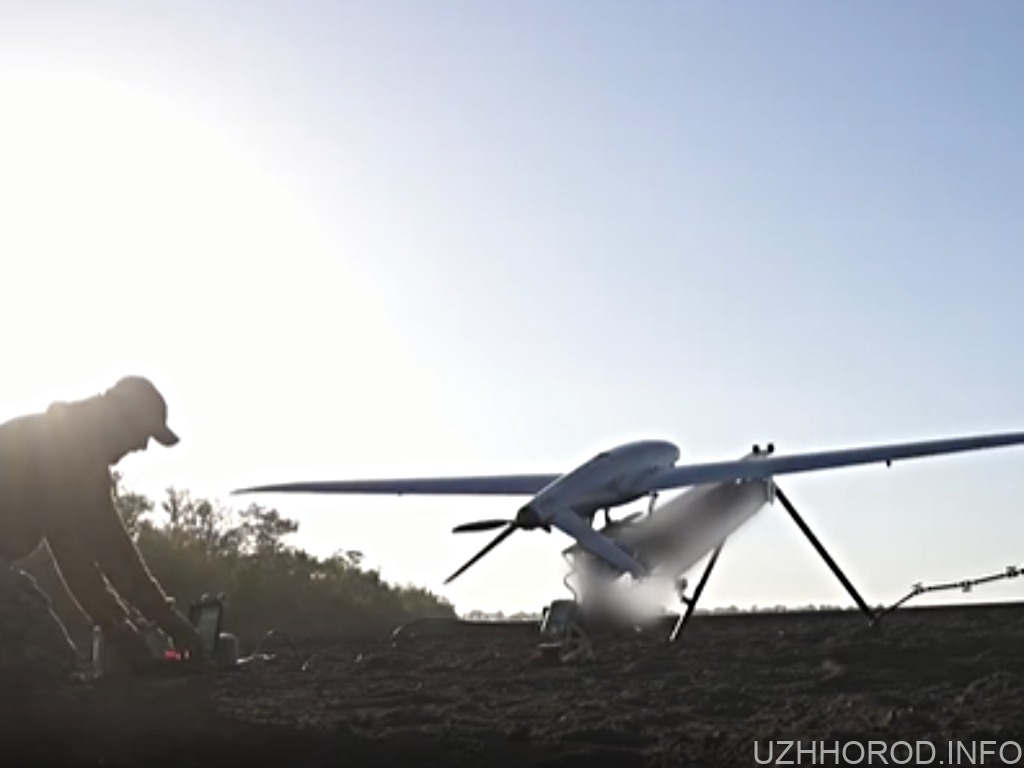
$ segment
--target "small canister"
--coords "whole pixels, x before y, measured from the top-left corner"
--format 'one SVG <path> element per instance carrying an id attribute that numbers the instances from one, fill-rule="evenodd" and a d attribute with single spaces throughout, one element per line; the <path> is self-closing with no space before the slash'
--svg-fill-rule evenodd
<path id="1" fill-rule="evenodd" d="M 227 667 L 234 666 L 238 663 L 239 655 L 239 641 L 237 636 L 231 633 L 221 632 L 219 635 L 216 650 L 216 664 Z"/>

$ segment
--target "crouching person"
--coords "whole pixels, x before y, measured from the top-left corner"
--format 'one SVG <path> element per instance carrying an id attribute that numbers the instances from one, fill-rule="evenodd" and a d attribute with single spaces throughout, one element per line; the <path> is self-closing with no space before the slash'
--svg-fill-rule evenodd
<path id="1" fill-rule="evenodd" d="M 72 598 L 92 626 L 102 629 L 106 654 L 113 654 L 120 671 L 137 672 L 153 662 L 149 646 L 129 613 L 129 608 L 168 634 L 177 648 L 196 659 L 201 651 L 198 633 L 172 603 L 149 571 L 114 506 L 112 467 L 129 453 L 147 449 L 150 438 L 167 447 L 178 443 L 178 436 L 166 425 L 167 407 L 164 398 L 148 379 L 126 376 L 104 393 L 78 401 L 55 403 L 44 412 L 22 416 L 0 424 L 0 577 L 0 630 L 4 635 L 2 654 L 10 653 L 8 643 L 22 644 L 10 662 L 34 654 L 40 658 L 26 667 L 43 678 L 67 674 L 66 647 L 73 661 L 76 649 L 43 594 L 27 577 L 4 564 L 20 560 L 45 543 Z M 50 672 L 37 670 L 48 663 Z"/>

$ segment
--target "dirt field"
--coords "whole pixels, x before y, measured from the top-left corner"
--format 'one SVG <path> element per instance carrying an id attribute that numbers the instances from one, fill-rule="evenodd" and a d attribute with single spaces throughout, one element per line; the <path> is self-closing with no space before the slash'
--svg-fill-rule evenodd
<path id="1" fill-rule="evenodd" d="M 677 646 L 666 646 L 664 638 L 597 640 L 595 661 L 577 665 L 544 663 L 536 658 L 539 635 L 535 626 L 487 628 L 467 626 L 393 646 L 385 640 L 338 641 L 301 667 L 284 642 L 271 641 L 265 648 L 277 658 L 211 677 L 149 681 L 132 686 L 84 686 L 5 702 L 3 745 L 9 765 L 271 765 L 280 766 L 401 765 L 696 766 L 753 765 L 755 739 L 765 761 L 770 746 L 776 759 L 783 740 L 858 742 L 928 741 L 937 748 L 932 764 L 947 763 L 947 741 L 961 741 L 959 764 L 971 764 L 964 751 L 983 739 L 1024 742 L 1024 610 L 1024 604 L 953 609 L 905 609 L 888 617 L 881 632 L 868 631 L 860 614 L 799 614 L 696 617 Z M 1011 765 L 1018 755 L 1012 746 L 1003 752 Z M 886 764 L 876 754 L 858 764 Z M 852 765 L 860 753 L 848 748 Z"/>

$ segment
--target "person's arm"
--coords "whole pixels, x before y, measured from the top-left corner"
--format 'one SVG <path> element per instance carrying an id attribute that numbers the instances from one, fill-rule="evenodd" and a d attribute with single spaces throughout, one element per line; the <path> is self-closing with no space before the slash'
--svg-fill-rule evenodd
<path id="1" fill-rule="evenodd" d="M 131 620 L 126 609 L 109 587 L 93 559 L 87 542 L 75 537 L 72 532 L 62 529 L 54 531 L 48 538 L 47 543 L 57 571 L 77 607 L 82 611 L 95 627 L 100 628 L 110 649 L 112 658 L 129 665 L 126 669 L 138 669 L 150 663 L 151 659 L 148 645 Z"/>
<path id="2" fill-rule="evenodd" d="M 87 514 L 93 551 L 99 568 L 119 594 L 145 617 L 173 638 L 179 647 L 194 651 L 198 649 L 198 634 L 185 617 L 174 608 L 170 600 L 148 568 L 115 508 L 110 483 L 97 482 L 90 487 L 89 497 L 81 501 L 89 506 Z"/>
<path id="3" fill-rule="evenodd" d="M 106 630 L 122 624 L 128 620 L 127 611 L 108 586 L 94 559 L 87 541 L 83 541 L 71 531 L 61 529 L 48 532 L 47 541 L 57 571 L 75 604 L 92 624 Z"/>

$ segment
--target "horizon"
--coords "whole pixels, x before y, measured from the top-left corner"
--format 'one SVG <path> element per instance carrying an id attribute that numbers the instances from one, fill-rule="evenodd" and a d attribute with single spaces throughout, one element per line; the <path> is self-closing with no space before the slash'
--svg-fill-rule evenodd
<path id="1" fill-rule="evenodd" d="M 158 500 L 169 485 L 232 505 L 260 502 L 301 524 L 293 543 L 318 556 L 358 549 L 385 580 L 428 588 L 462 610 L 533 610 L 566 594 L 560 552 L 571 539 L 537 532 L 514 537 L 448 588 L 440 583 L 485 541 L 449 533 L 460 522 L 514 514 L 515 498 L 229 497 L 232 488 L 289 480 L 566 471 L 600 450 L 641 436 L 670 439 L 682 448 L 680 463 L 740 458 L 754 442 L 784 453 L 1024 429 L 1024 370 L 1016 330 L 1023 327 L 1024 111 L 1019 77 L 1024 7 L 1015 3 L 699 4 L 525 3 L 517 6 L 236 2 L 145 5 L 119 0 L 81 6 L 42 0 L 0 9 L 0 94 L 9 110 L 0 130 L 0 250 L 11 255 L 1 320 L 9 330 L 0 420 L 101 391 L 127 372 L 148 375 L 164 393 L 181 444 L 129 457 L 119 465 L 127 485 Z M 781 484 L 870 605 L 895 601 L 912 583 L 960 579 L 1021 563 L 1024 517 L 1016 512 L 1024 452 L 1010 448 L 783 478 Z M 848 603 L 845 592 L 786 516 L 768 508 L 729 540 L 701 605 Z M 1020 599 L 1012 581 L 984 588 L 985 599 Z"/>

